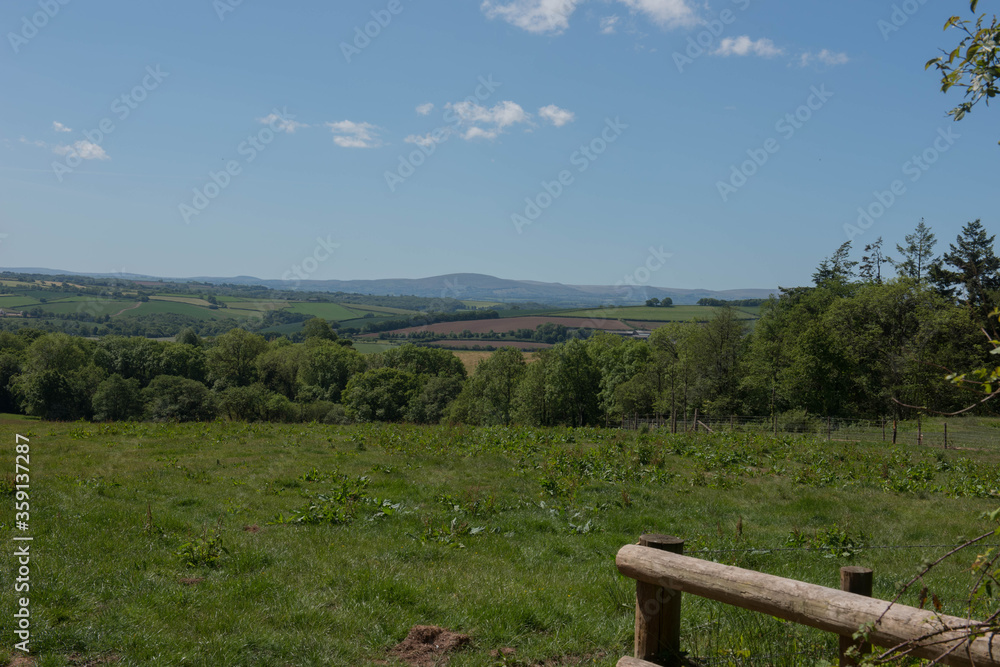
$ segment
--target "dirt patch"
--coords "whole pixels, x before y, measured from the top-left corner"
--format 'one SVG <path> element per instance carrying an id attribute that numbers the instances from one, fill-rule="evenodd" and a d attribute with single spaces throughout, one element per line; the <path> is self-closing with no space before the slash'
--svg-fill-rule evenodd
<path id="1" fill-rule="evenodd" d="M 456 633 L 440 627 L 419 625 L 412 627 L 405 639 L 390 651 L 390 655 L 415 667 L 436 667 L 447 664 L 448 658 L 447 654 L 469 644 L 471 638 L 467 635 Z"/>
<path id="2" fill-rule="evenodd" d="M 33 667 L 36 665 L 36 661 L 31 657 L 20 654 L 15 654 L 11 659 L 10 664 L 9 662 L 10 667 Z"/>
<path id="3" fill-rule="evenodd" d="M 179 579 L 179 583 L 187 586 L 191 586 L 199 584 L 203 582 L 204 578 L 199 577 L 197 578 L 183 578 Z"/>
<path id="4" fill-rule="evenodd" d="M 260 531 L 259 525 L 255 524 L 253 525 L 246 525 L 242 528 L 245 532 L 256 533 Z"/>

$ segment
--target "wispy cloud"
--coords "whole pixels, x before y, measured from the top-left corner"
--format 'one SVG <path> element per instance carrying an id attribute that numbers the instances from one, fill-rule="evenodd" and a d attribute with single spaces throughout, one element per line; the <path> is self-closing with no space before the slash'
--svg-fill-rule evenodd
<path id="1" fill-rule="evenodd" d="M 645 16 L 653 22 L 661 26 L 669 28 L 695 25 L 698 20 L 698 16 L 689 0 L 619 0 L 631 10 Z"/>
<path id="2" fill-rule="evenodd" d="M 271 125 L 278 131 L 290 134 L 295 132 L 296 129 L 309 127 L 308 124 L 298 122 L 282 116 L 276 113 L 272 113 L 267 116 L 258 119 L 259 123 Z"/>
<path id="3" fill-rule="evenodd" d="M 415 110 L 418 114 L 426 116 L 430 114 L 434 110 L 435 105 L 429 102 L 424 104 L 418 105 Z"/>
<path id="4" fill-rule="evenodd" d="M 568 110 L 559 108 L 555 105 L 548 105 L 539 109 L 538 114 L 541 118 L 548 121 L 557 127 L 561 127 L 566 124 L 572 122 L 575 118 L 575 114 Z"/>
<path id="5" fill-rule="evenodd" d="M 76 142 L 71 145 L 58 145 L 53 148 L 53 152 L 60 155 L 68 155 L 75 154 L 82 159 L 87 160 L 105 160 L 110 159 L 103 148 L 97 144 L 89 141 L 82 140 Z"/>
<path id="6" fill-rule="evenodd" d="M 334 135 L 333 141 L 336 145 L 346 148 L 375 148 L 383 145 L 376 132 L 378 127 L 370 123 L 364 122 L 358 123 L 347 120 L 335 122 L 327 122 L 326 125 Z"/>
<path id="7" fill-rule="evenodd" d="M 450 134 L 450 128 L 442 128 L 435 132 L 431 132 L 424 135 L 410 135 L 404 138 L 404 142 L 417 145 L 426 148 L 436 144 L 442 143 L 447 139 Z"/>
<path id="8" fill-rule="evenodd" d="M 484 0 L 480 8 L 489 19 L 499 18 L 521 29 L 538 34 L 559 34 L 568 29 L 571 16 L 585 0 L 513 0 L 505 3 L 495 0 Z M 616 0 L 635 14 L 641 15 L 656 24 L 666 28 L 697 25 L 698 17 L 692 0 Z M 613 15 L 601 18 L 601 33 L 610 34 L 615 33 L 620 17 Z"/>
<path id="9" fill-rule="evenodd" d="M 617 27 L 620 21 L 620 17 L 617 15 L 612 15 L 610 16 L 602 17 L 600 20 L 600 30 L 601 34 L 612 34 L 616 33 Z"/>
<path id="10" fill-rule="evenodd" d="M 505 4 L 499 4 L 491 0 L 484 0 L 480 8 L 489 19 L 500 18 L 513 25 L 529 32 L 541 34 L 548 33 L 558 34 L 569 28 L 569 19 L 582 0 L 518 0 Z"/>
<path id="11" fill-rule="evenodd" d="M 725 38 L 721 41 L 719 46 L 713 53 L 720 56 L 743 56 L 754 55 L 767 58 L 783 55 L 784 51 L 776 46 L 771 39 L 762 38 L 755 41 L 745 35 L 734 38 Z"/>
<path id="12" fill-rule="evenodd" d="M 489 108 L 467 101 L 446 104 L 446 108 L 452 111 L 459 123 L 465 130 L 462 135 L 466 140 L 481 138 L 494 139 L 507 128 L 513 125 L 528 122 L 530 116 L 520 105 L 508 100 Z"/>
<path id="13" fill-rule="evenodd" d="M 70 128 L 57 121 L 53 121 L 53 130 L 57 132 L 71 132 L 73 128 Z"/>
<path id="14" fill-rule="evenodd" d="M 814 61 L 818 61 L 823 64 L 830 66 L 835 66 L 847 64 L 850 60 L 849 56 L 843 52 L 833 52 L 823 48 L 817 55 L 810 52 L 803 53 L 800 57 L 800 66 L 805 67 Z"/>

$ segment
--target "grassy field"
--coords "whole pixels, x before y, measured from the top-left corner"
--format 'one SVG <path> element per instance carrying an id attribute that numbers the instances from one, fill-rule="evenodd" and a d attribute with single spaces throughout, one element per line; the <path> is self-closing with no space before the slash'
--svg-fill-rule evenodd
<path id="1" fill-rule="evenodd" d="M 837 588 L 839 566 L 850 564 L 875 568 L 875 596 L 889 598 L 923 558 L 944 553 L 944 547 L 874 548 L 953 544 L 990 526 L 981 513 L 998 505 L 998 455 L 978 451 L 957 452 L 764 436 L 657 436 L 611 430 L 447 427 L 208 424 L 57 424 L 6 418 L 8 468 L 13 472 L 15 432 L 30 438 L 31 643 L 38 665 L 397 665 L 388 652 L 416 624 L 438 625 L 471 635 L 471 646 L 451 657 L 451 666 L 614 665 L 632 644 L 634 585 L 614 569 L 614 553 L 645 531 L 684 536 L 686 553 Z M 719 664 L 810 665 L 835 656 L 835 637 L 685 595 L 682 636 L 685 650 Z M 960 613 L 973 553 L 946 562 L 927 582 L 949 613 Z M 13 478 L 7 475 L 0 538 L 13 545 Z M 10 619 L 16 601 L 12 585 L 0 588 L 0 603 Z M 0 650 L 0 666 L 10 660 L 10 638 Z M 499 659 L 490 652 L 510 648 L 514 654 Z M 915 605 L 916 589 L 903 602 Z"/>
<path id="2" fill-rule="evenodd" d="M 551 315 L 570 317 L 607 318 L 654 322 L 688 322 L 693 320 L 706 321 L 712 318 L 721 309 L 711 306 L 680 305 L 666 308 L 660 307 L 632 306 L 589 309 L 565 311 L 550 311 Z M 735 308 L 740 319 L 758 319 L 760 315 L 760 306 Z"/>
<path id="3" fill-rule="evenodd" d="M 339 304 L 329 303 L 292 302 L 288 309 L 292 312 L 305 314 L 330 320 L 343 321 L 355 319 L 364 315 L 364 313 L 346 307 Z"/>

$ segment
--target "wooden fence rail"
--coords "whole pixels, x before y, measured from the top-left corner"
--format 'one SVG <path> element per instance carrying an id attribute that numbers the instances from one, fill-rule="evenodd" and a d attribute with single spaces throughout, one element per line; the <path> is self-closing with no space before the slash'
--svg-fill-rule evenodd
<path id="1" fill-rule="evenodd" d="M 842 637 L 842 650 L 852 642 L 849 637 L 863 627 L 871 627 L 867 637 L 872 644 L 891 648 L 906 642 L 916 642 L 910 655 L 933 659 L 948 653 L 940 663 L 970 667 L 1000 667 L 1000 634 L 988 633 L 970 641 L 963 629 L 969 627 L 969 620 L 871 598 L 861 594 L 834 589 L 681 555 L 684 540 L 666 535 L 643 535 L 638 545 L 625 545 L 617 553 L 616 564 L 622 574 L 637 581 L 635 657 L 622 658 L 617 667 L 648 667 L 653 664 L 680 665 L 679 644 L 681 593 L 688 593 L 837 634 Z M 865 587 L 864 576 L 842 574 L 844 585 Z"/>

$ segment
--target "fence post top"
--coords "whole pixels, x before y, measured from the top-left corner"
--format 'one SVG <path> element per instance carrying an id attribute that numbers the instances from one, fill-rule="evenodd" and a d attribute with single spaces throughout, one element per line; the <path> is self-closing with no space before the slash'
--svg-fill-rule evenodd
<path id="1" fill-rule="evenodd" d="M 639 545 L 646 546 L 658 549 L 668 549 L 679 545 L 683 546 L 684 542 L 683 538 L 662 534 L 642 534 L 639 539 Z"/>
<path id="2" fill-rule="evenodd" d="M 840 568 L 840 572 L 855 574 L 869 574 L 873 573 L 873 569 L 857 566 L 845 566 Z"/>

